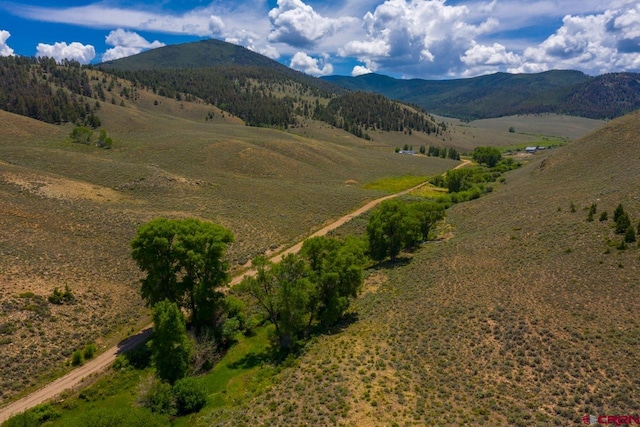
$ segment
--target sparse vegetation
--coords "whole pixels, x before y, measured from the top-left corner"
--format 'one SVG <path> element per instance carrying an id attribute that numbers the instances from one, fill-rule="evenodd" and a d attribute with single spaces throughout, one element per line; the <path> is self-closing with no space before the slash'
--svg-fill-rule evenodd
<path id="1" fill-rule="evenodd" d="M 75 296 L 67 284 L 65 288 L 64 292 L 60 290 L 56 287 L 48 298 L 48 301 L 52 304 L 60 305 L 63 304 L 71 304 L 76 302 Z"/>
<path id="2" fill-rule="evenodd" d="M 195 335 L 194 313 L 186 287 L 196 281 L 187 267 L 174 275 L 175 302 L 155 307 L 174 326 L 153 337 L 154 343 L 118 357 L 111 371 L 85 389 L 67 392 L 61 399 L 17 417 L 9 423 L 47 422 L 50 426 L 119 425 L 466 425 L 544 425 L 578 423 L 585 413 L 625 414 L 640 401 L 634 381 L 640 371 L 633 349 L 640 334 L 637 316 L 629 302 L 637 299 L 638 250 L 610 222 L 584 222 L 586 210 L 610 209 L 618 203 L 631 224 L 636 222 L 640 208 L 632 190 L 637 173 L 638 115 L 613 122 L 580 142 L 541 155 L 519 170 L 510 158 L 463 173 L 458 192 L 447 193 L 447 177 L 439 176 L 455 162 L 437 157 L 392 155 L 391 147 L 428 145 L 434 141 L 403 131 L 387 135 L 374 129 L 375 145 L 332 127 L 308 121 L 295 135 L 271 129 L 247 129 L 238 119 L 180 91 L 168 99 L 137 84 L 87 69 L 96 96 L 88 101 L 119 142 L 115 150 L 105 151 L 68 143 L 68 133 L 77 121 L 61 128 L 0 113 L 0 212 L 3 217 L 0 296 L 1 402 L 42 383 L 41 373 L 90 358 L 96 350 L 149 323 L 138 281 L 149 277 L 130 259 L 128 244 L 141 225 L 156 217 L 213 219 L 237 237 L 212 258 L 224 262 L 222 285 L 229 271 L 238 272 L 254 256 L 295 242 L 326 221 L 394 188 L 409 188 L 413 178 L 382 178 L 402 175 L 430 177 L 443 188 L 436 197 L 449 208 L 446 221 L 432 222 L 432 203 L 414 195 L 402 199 L 410 227 L 409 247 L 437 234 L 438 242 L 397 254 L 402 263 L 361 266 L 364 244 L 357 240 L 312 240 L 301 253 L 282 264 L 264 266 L 265 283 L 296 291 L 275 320 L 293 325 L 284 341 L 292 351 L 287 355 L 268 343 L 275 329 L 262 309 L 236 290 L 215 297 L 215 319 L 207 318 L 202 333 Z M 365 232 L 373 211 L 335 231 L 336 236 Z M 163 367 L 158 354 L 182 354 L 164 383 L 157 376 Z M 185 253 L 199 246 L 178 242 L 182 248 L 174 266 L 187 266 Z M 153 348 L 167 337 L 180 338 L 165 352 Z M 73 285 L 74 304 L 64 302 L 67 282 Z M 572 198 L 584 214 L 574 215 L 566 210 Z M 115 101 L 99 103 L 100 87 Z M 520 133 L 507 137 L 524 138 L 523 125 L 513 118 Z M 378 181 L 375 190 L 352 184 Z M 212 108 L 216 113 L 207 124 L 202 120 Z M 508 186 L 498 183 L 510 169 Z M 289 88 L 270 89 L 284 97 Z M 310 102 L 310 91 L 296 109 Z M 197 370 L 199 379 L 183 376 Z"/>

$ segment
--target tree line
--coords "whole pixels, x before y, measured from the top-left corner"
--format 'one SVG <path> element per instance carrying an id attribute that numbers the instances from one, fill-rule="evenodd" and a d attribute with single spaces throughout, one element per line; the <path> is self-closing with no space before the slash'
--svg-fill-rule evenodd
<path id="1" fill-rule="evenodd" d="M 371 213 L 366 238 L 350 236 L 343 239 L 322 236 L 307 239 L 298 254 L 289 254 L 276 264 L 261 255 L 252 261 L 256 274 L 245 278 L 231 295 L 223 292 L 230 279 L 225 253 L 227 247 L 233 240 L 232 232 L 220 225 L 191 218 L 181 220 L 158 218 L 140 226 L 131 244 L 131 256 L 143 273 L 140 291 L 145 303 L 153 309 L 154 331 L 150 347 L 158 377 L 172 385 L 193 370 L 194 347 L 198 340 L 211 340 L 220 351 L 232 343 L 234 335 L 242 331 L 246 332 L 257 324 L 266 322 L 272 325 L 272 340 L 274 347 L 285 353 L 295 350 L 300 342 L 316 333 L 329 330 L 344 318 L 354 298 L 358 296 L 364 280 L 364 272 L 371 259 L 379 262 L 389 257 L 394 263 L 401 250 L 413 248 L 428 239 L 435 224 L 444 217 L 445 206 L 431 202 L 410 202 L 389 199 Z M 248 322 L 251 310 L 257 314 L 258 321 Z"/>
<path id="2" fill-rule="evenodd" d="M 331 98 L 326 106 L 316 101 L 312 114 L 314 119 L 320 120 L 358 136 L 368 139 L 367 131 L 371 130 L 392 131 L 411 133 L 415 131 L 438 134 L 443 131 L 442 126 L 438 125 L 425 111 L 412 111 L 408 108 L 381 95 L 358 91 Z"/>
<path id="3" fill-rule="evenodd" d="M 0 57 L 0 108 L 9 112 L 29 117 L 49 123 L 56 124 L 67 122 L 90 125 L 95 121 L 95 106 L 88 102 L 94 94 L 86 71 L 75 61 L 65 61 L 61 64 L 57 64 L 53 58 L 33 58 L 16 56 Z"/>

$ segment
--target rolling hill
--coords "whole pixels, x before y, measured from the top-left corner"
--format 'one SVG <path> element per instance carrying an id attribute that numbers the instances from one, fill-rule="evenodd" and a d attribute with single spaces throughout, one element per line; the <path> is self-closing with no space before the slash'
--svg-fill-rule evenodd
<path id="1" fill-rule="evenodd" d="M 382 194 L 362 187 L 365 183 L 389 176 L 439 174 L 457 163 L 450 160 L 393 154 L 394 143 L 413 142 L 414 136 L 392 131 L 394 142 L 367 141 L 334 127 L 309 124 L 305 129 L 317 128 L 319 139 L 275 129 L 249 127 L 241 120 L 203 102 L 186 102 L 162 96 L 115 77 L 109 96 L 114 102 L 102 102 L 98 111 L 103 127 L 115 141 L 109 150 L 71 142 L 69 135 L 75 124 L 55 125 L 0 110 L 0 308 L 0 351 L 3 356 L 0 372 L 0 403 L 33 386 L 54 369 L 63 369 L 72 351 L 94 341 L 100 349 L 147 320 L 147 312 L 139 296 L 139 274 L 129 255 L 129 243 L 139 225 L 158 216 L 176 218 L 195 217 L 220 223 L 233 231 L 236 241 L 228 251 L 232 270 L 240 269 L 255 255 L 281 248 L 320 227 L 325 221 L 339 216 Z M 51 305 L 46 297 L 68 285 L 77 299 L 77 304 Z M 89 69 L 88 81 L 109 85 L 112 77 Z M 213 111 L 213 119 L 204 120 Z"/>
<path id="2" fill-rule="evenodd" d="M 38 60 L 18 59 L 35 77 L 86 115 L 99 115 L 101 126 L 114 139 L 111 150 L 71 142 L 69 135 L 81 117 L 52 124 L 0 110 L 0 404 L 41 383 L 55 370 L 64 370 L 72 352 L 93 341 L 102 349 L 149 321 L 139 294 L 139 273 L 129 255 L 129 243 L 139 225 L 155 217 L 194 217 L 221 223 L 236 235 L 227 255 L 233 272 L 241 270 L 254 255 L 276 251 L 386 192 L 366 189 L 364 184 L 389 177 L 438 175 L 458 164 L 454 160 L 394 154 L 394 146 L 423 144 L 463 147 L 470 152 L 477 145 L 509 146 L 537 141 L 548 127 L 543 116 L 518 118 L 517 132 L 509 132 L 507 121 L 467 125 L 441 123 L 421 110 L 368 93 L 325 92 L 326 84 L 311 83 L 277 66 L 254 64 L 253 54 L 216 42 L 198 42 L 177 53 L 172 49 L 95 68 L 52 64 L 40 75 Z M 637 197 L 639 113 L 620 118 L 569 145 L 532 156 L 526 166 L 509 174 L 494 192 L 478 200 L 451 208 L 440 239 L 405 257 L 405 264 L 372 267 L 350 323 L 313 340 L 296 359 L 274 368 L 265 354 L 249 354 L 237 364 L 257 370 L 266 365 L 268 387 L 255 389 L 234 406 L 216 406 L 227 389 L 209 397 L 217 404 L 183 422 L 198 425 L 253 425 L 314 424 L 376 425 L 411 424 L 561 425 L 577 422 L 583 414 L 624 414 L 640 406 L 636 381 L 640 368 L 634 349 L 640 337 L 640 325 L 632 302 L 637 298 L 638 247 L 617 250 L 621 237 L 612 231 L 611 220 L 586 222 L 587 209 L 596 203 L 598 215 L 622 202 L 637 225 L 640 209 Z M 600 123 L 555 116 L 548 120 L 565 135 L 579 134 Z M 249 109 L 230 114 L 232 100 L 269 101 L 266 119 Z M 563 75 L 551 73 L 538 78 L 578 101 L 583 91 L 562 90 Z M 75 304 L 50 304 L 47 296 L 68 286 L 75 296 Z M 395 113 L 367 122 L 361 112 L 369 106 L 371 112 L 393 109 Z M 634 76 L 616 101 L 633 105 Z M 103 395 L 68 398 L 69 406 L 83 399 L 98 407 Z M 47 86 L 25 105 L 39 111 Z M 586 86 L 597 80 L 575 73 L 566 77 Z M 282 121 L 268 123 L 276 114 L 276 105 L 288 109 Z M 361 231 L 366 218 L 347 226 L 349 230 Z M 193 68 L 173 68 L 177 57 Z M 597 79 L 604 93 L 617 79 L 612 84 Z M 477 91 L 490 95 L 479 79 Z M 198 51 L 214 58 L 203 63 Z M 67 79 L 82 83 L 75 90 Z"/>
<path id="3" fill-rule="evenodd" d="M 375 74 L 368 74 L 356 77 L 333 76 L 322 78 L 332 83 L 351 90 L 371 91 L 382 94 L 390 98 L 417 105 L 435 114 L 469 120 L 524 114 L 557 113 L 599 119 L 608 119 L 620 116 L 640 108 L 640 75 L 636 73 L 617 73 L 591 77 L 580 72 L 555 70 L 536 74 L 515 74 L 499 73 L 467 79 L 441 80 L 435 81 L 417 79 L 401 80 Z"/>
<path id="4" fill-rule="evenodd" d="M 621 202 L 636 224 L 640 218 L 636 178 L 640 173 L 640 112 L 613 121 L 603 128 L 560 149 L 549 152 L 507 176 L 507 183 L 489 196 L 450 208 L 447 221 L 453 229 L 452 238 L 425 246 L 403 267 L 372 269 L 357 307 L 358 321 L 336 333 L 319 338 L 292 369 L 285 369 L 268 392 L 233 410 L 213 410 L 198 417 L 200 423 L 259 425 L 263 424 L 422 425 L 499 425 L 522 426 L 577 425 L 584 415 L 633 415 L 640 402 L 636 379 L 640 373 L 640 362 L 634 349 L 640 339 L 640 326 L 633 303 L 640 295 L 637 278 L 640 251 L 635 243 L 625 250 L 615 249 L 622 237 L 613 233 L 611 217 L 614 208 Z M 596 203 L 598 215 L 608 210 L 610 220 L 587 222 L 587 209 Z"/>

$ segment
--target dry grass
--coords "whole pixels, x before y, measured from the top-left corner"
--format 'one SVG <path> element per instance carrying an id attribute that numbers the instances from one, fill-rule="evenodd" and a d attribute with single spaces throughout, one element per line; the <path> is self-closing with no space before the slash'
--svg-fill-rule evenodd
<path id="1" fill-rule="evenodd" d="M 131 331 L 147 314 L 138 294 L 139 273 L 129 257 L 129 243 L 139 225 L 157 216 L 180 217 L 192 216 L 221 223 L 233 231 L 237 241 L 228 249 L 232 267 L 235 271 L 257 254 L 291 244 L 326 223 L 378 196 L 382 192 L 363 189 L 361 184 L 392 175 L 420 175 L 440 173 L 450 167 L 450 161 L 395 155 L 392 150 L 381 150 L 336 129 L 336 141 L 316 139 L 275 130 L 250 128 L 205 104 L 176 102 L 139 90 L 139 100 L 124 100 L 125 107 L 121 107 L 118 86 L 113 92 L 116 103 L 102 102 L 100 116 L 115 145 L 110 151 L 71 143 L 66 139 L 73 125 L 51 126 L 0 111 L 0 313 L 0 404 L 45 380 L 41 377 L 55 368 L 62 369 L 71 352 L 95 340 L 99 348 Z M 53 306 L 46 301 L 55 288 L 63 289 L 67 284 L 79 300 L 75 305 Z M 213 109 L 214 121 L 205 122 L 205 116 Z"/>
<path id="2" fill-rule="evenodd" d="M 296 369 L 284 370 L 273 389 L 229 415 L 235 425 L 412 425 L 575 425 L 583 414 L 633 415 L 640 406 L 640 391 L 637 386 L 640 364 L 635 349 L 640 339 L 640 324 L 634 302 L 640 297 L 637 279 L 640 266 L 640 250 L 635 245 L 624 252 L 613 247 L 622 237 L 614 234 L 611 222 L 586 222 L 587 208 L 593 203 L 610 214 L 621 201 L 636 225 L 640 215 L 640 203 L 637 196 L 640 112 L 618 120 L 586 138 L 539 157 L 521 169 L 510 173 L 500 190 L 471 203 L 456 205 L 449 211 L 448 222 L 454 226 L 454 236 L 448 241 L 428 244 L 403 266 L 372 271 L 355 309 L 359 320 L 333 335 L 321 337 L 302 356 Z M 579 208 L 574 213 L 568 209 L 572 202 Z"/>

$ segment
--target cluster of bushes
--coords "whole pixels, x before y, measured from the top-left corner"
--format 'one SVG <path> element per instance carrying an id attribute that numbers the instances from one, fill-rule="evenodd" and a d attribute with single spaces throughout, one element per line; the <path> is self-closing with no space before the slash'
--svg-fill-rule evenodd
<path id="1" fill-rule="evenodd" d="M 388 257 L 394 262 L 401 250 L 412 248 L 429 239 L 429 235 L 436 222 L 444 218 L 446 205 L 429 201 L 411 202 L 395 199 L 391 199 L 381 203 L 379 207 L 372 212 L 367 227 L 367 232 L 369 247 L 369 254 L 373 260 L 382 261 Z"/>
<path id="2" fill-rule="evenodd" d="M 101 129 L 97 138 L 98 139 L 94 139 L 94 131 L 88 127 L 82 126 L 77 126 L 71 131 L 70 136 L 72 142 L 77 143 L 89 145 L 94 145 L 100 148 L 110 149 L 113 145 L 113 141 L 111 137 L 109 137 L 105 129 Z"/>
<path id="3" fill-rule="evenodd" d="M 309 337 L 313 331 L 324 331 L 336 324 L 348 310 L 351 300 L 357 296 L 363 283 L 363 269 L 366 262 L 366 241 L 351 236 L 344 240 L 325 237 L 315 237 L 305 241 L 299 254 L 289 254 L 278 263 L 273 263 L 261 255 L 253 260 L 253 266 L 258 273 L 253 277 L 245 277 L 239 288 L 240 292 L 251 297 L 254 301 L 257 309 L 265 319 L 273 325 L 273 341 L 282 351 L 287 352 L 295 349 L 299 341 Z"/>
<path id="4" fill-rule="evenodd" d="M 628 248 L 628 244 L 635 242 L 637 234 L 640 233 L 640 222 L 638 225 L 638 232 L 634 227 L 628 214 L 624 209 L 623 205 L 619 204 L 614 211 L 613 219 L 614 221 L 616 234 L 619 234 L 624 236 L 617 248 L 623 250 Z"/>
<path id="5" fill-rule="evenodd" d="M 501 160 L 491 168 L 482 166 L 473 168 L 467 168 L 452 170 L 448 171 L 444 176 L 436 176 L 430 182 L 435 186 L 448 189 L 449 193 L 445 195 L 440 196 L 437 201 L 444 204 L 463 202 L 479 198 L 482 195 L 493 191 L 493 187 L 487 184 L 496 182 L 497 181 L 504 182 L 503 174 L 508 171 L 518 168 L 520 164 L 509 157 Z"/>
<path id="6" fill-rule="evenodd" d="M 76 302 L 75 296 L 71 290 L 68 285 L 65 285 L 65 289 L 66 290 L 62 291 L 56 287 L 55 287 L 52 293 L 48 298 L 48 301 L 52 304 L 58 305 L 67 304 L 71 304 Z"/>
<path id="7" fill-rule="evenodd" d="M 420 146 L 420 154 L 425 154 L 431 157 L 436 157 L 447 158 L 455 160 L 460 160 L 460 156 L 459 152 L 452 147 L 447 150 L 446 146 L 441 148 L 439 147 L 431 146 L 430 145 L 428 149 L 424 146 Z"/>
<path id="8" fill-rule="evenodd" d="M 79 349 L 75 350 L 72 354 L 71 361 L 71 366 L 79 366 L 83 364 L 86 360 L 90 360 L 94 357 L 97 350 L 94 344 L 90 343 L 85 346 L 83 350 Z"/>
<path id="9" fill-rule="evenodd" d="M 198 412 L 206 404 L 207 394 L 204 386 L 199 379 L 192 377 L 186 377 L 176 381 L 173 385 L 151 378 L 149 382 L 143 385 L 143 389 L 141 390 L 140 403 L 145 407 L 155 413 L 173 416 L 183 416 L 192 413 Z"/>
<path id="10" fill-rule="evenodd" d="M 636 242 L 638 234 L 640 236 L 640 222 L 635 228 L 632 224 L 630 216 L 624 209 L 623 205 L 620 203 L 613 212 L 614 229 L 616 234 L 624 236 L 617 246 L 618 249 L 623 250 L 628 249 L 628 244 Z M 597 212 L 597 204 L 592 203 L 588 209 L 588 212 L 586 220 L 592 223 Z M 602 222 L 609 220 L 609 216 L 607 211 L 602 211 L 599 217 L 599 221 Z M 575 204 L 571 201 L 570 208 L 570 212 L 576 212 Z"/>

